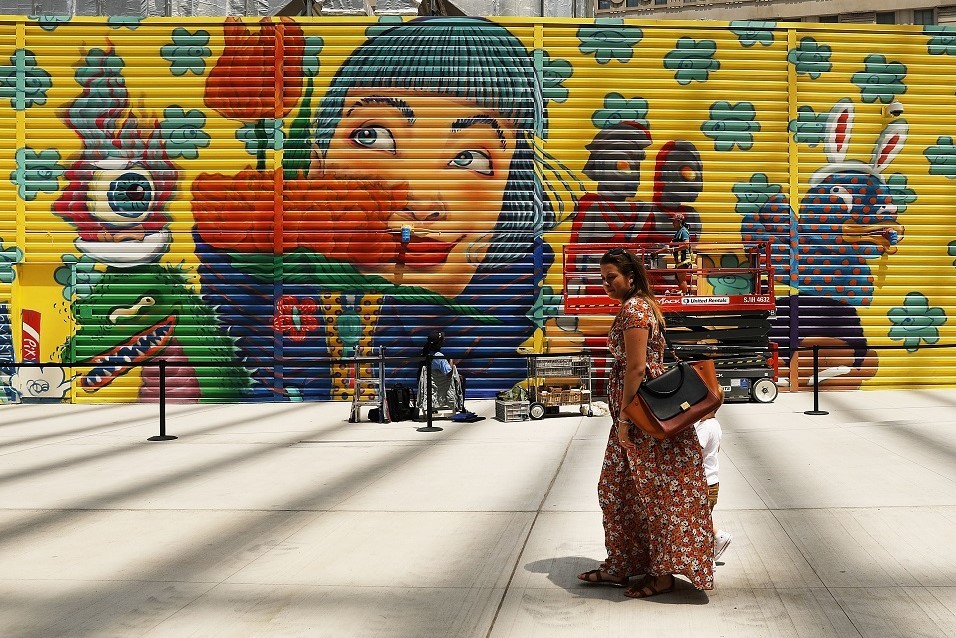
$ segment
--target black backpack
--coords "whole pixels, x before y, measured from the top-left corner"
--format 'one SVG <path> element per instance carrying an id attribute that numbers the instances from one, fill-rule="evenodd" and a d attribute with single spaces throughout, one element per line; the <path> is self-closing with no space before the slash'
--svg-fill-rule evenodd
<path id="1" fill-rule="evenodd" d="M 386 389 L 386 399 L 391 421 L 407 421 L 414 419 L 414 410 L 412 406 L 411 395 L 411 389 L 405 386 L 400 384 Z"/>

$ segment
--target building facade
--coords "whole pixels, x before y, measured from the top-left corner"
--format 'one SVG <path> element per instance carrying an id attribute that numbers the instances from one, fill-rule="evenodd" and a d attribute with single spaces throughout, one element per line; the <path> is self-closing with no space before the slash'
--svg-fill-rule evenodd
<path id="1" fill-rule="evenodd" d="M 352 395 L 350 357 L 365 347 L 381 346 L 402 361 L 389 368 L 389 381 L 412 385 L 422 346 L 431 330 L 445 331 L 445 354 L 459 360 L 471 396 L 490 396 L 526 379 L 525 351 L 600 351 L 611 317 L 567 313 L 568 277 L 590 276 L 566 251 L 595 243 L 667 242 L 678 212 L 691 222 L 700 242 L 726 247 L 701 266 L 744 270 L 743 274 L 701 278 L 711 304 L 749 289 L 746 246 L 765 241 L 772 247 L 778 311 L 765 327 L 782 353 L 781 377 L 807 383 L 808 370 L 789 357 L 795 346 L 828 345 L 817 382 L 825 387 L 942 387 L 956 385 L 956 351 L 932 348 L 956 341 L 956 231 L 951 203 L 956 200 L 956 32 L 946 27 L 700 22 L 664 22 L 402 17 L 146 19 L 39 16 L 0 19 L 0 127 L 7 142 L 0 161 L 0 400 L 149 401 L 157 399 L 161 361 L 169 399 L 180 401 L 288 401 L 346 399 Z M 24 362 L 63 362 L 66 366 L 27 367 Z"/>

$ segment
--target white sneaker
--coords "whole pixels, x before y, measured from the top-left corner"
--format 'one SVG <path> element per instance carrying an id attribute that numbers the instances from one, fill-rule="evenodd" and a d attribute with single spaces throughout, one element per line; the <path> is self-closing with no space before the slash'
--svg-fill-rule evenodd
<path id="1" fill-rule="evenodd" d="M 731 534 L 718 529 L 715 535 L 714 552 L 714 559 L 715 561 L 719 560 L 722 555 L 730 544 L 732 539 Z"/>

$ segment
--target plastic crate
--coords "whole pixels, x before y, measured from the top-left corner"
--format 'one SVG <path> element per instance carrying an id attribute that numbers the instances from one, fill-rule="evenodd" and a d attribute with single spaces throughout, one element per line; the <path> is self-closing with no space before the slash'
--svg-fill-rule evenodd
<path id="1" fill-rule="evenodd" d="M 529 403 L 526 401 L 512 401 L 496 400 L 495 404 L 496 418 L 501 421 L 509 422 L 510 421 L 521 421 L 529 418 Z"/>

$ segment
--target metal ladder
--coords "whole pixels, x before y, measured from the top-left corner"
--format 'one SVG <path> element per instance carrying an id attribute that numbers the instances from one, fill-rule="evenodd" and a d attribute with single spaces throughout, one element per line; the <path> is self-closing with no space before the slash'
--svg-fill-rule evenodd
<path id="1" fill-rule="evenodd" d="M 356 347 L 353 357 L 351 383 L 353 390 L 353 398 L 348 422 L 353 423 L 361 422 L 361 407 L 378 407 L 378 423 L 390 423 L 390 417 L 385 392 L 385 347 L 377 346 L 375 347 Z"/>

